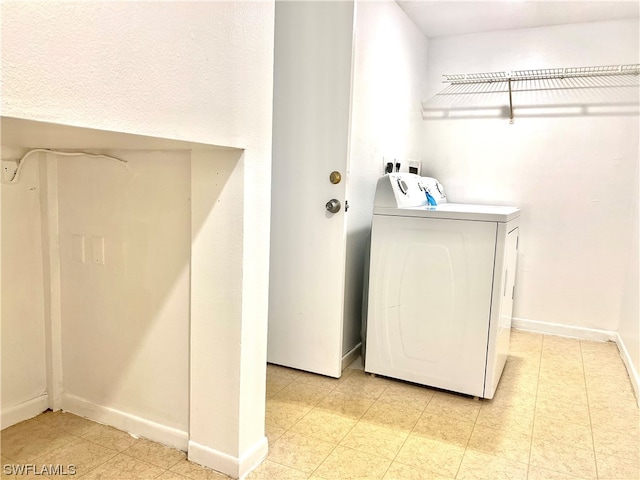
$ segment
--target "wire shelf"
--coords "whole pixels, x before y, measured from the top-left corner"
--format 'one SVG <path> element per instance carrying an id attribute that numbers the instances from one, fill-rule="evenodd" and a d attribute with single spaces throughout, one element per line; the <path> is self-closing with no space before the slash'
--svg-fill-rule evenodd
<path id="1" fill-rule="evenodd" d="M 444 74 L 444 82 L 451 85 L 438 95 L 456 95 L 478 93 L 477 88 L 483 89 L 483 93 L 498 93 L 500 88 L 504 88 L 504 93 L 508 93 L 509 103 L 508 109 L 510 123 L 513 123 L 513 103 L 512 92 L 522 90 L 515 87 L 517 81 L 556 80 L 551 87 L 548 82 L 541 82 L 549 88 L 557 89 L 578 88 L 574 82 L 564 82 L 570 79 L 581 79 L 579 83 L 584 83 L 586 78 L 622 76 L 640 75 L 640 64 L 625 64 L 621 65 L 610 65 L 583 67 L 548 68 L 540 69 L 531 69 L 497 72 L 491 72 L 460 74 Z M 529 84 L 525 83 L 523 88 L 527 89 Z M 588 88 L 588 85 L 581 85 L 582 88 Z M 502 85 L 506 83 L 505 87 L 499 87 L 498 84 Z M 598 82 L 605 80 L 601 78 Z"/>
<path id="2" fill-rule="evenodd" d="M 629 64 L 625 65 L 615 65 L 599 66 L 533 69 L 509 71 L 460 74 L 443 74 L 445 83 L 457 84 L 486 83 L 526 80 L 558 79 L 582 77 L 612 76 L 615 75 L 636 75 L 640 74 L 640 64 Z"/>

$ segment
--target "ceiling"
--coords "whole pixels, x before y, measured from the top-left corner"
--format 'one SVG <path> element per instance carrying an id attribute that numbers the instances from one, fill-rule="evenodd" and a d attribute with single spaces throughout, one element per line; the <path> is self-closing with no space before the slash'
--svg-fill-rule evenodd
<path id="1" fill-rule="evenodd" d="M 617 1 L 599 1 L 583 0 L 563 1 L 541 0 L 533 1 L 515 0 L 482 1 L 436 0 L 395 0 L 428 38 L 492 31 L 586 22 L 638 18 L 640 13 L 640 0 Z"/>

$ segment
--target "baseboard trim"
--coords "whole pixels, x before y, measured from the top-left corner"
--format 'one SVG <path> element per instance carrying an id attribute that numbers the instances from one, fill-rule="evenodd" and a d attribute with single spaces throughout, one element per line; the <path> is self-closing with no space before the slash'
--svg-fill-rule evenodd
<path id="1" fill-rule="evenodd" d="M 640 378 L 637 370 L 634 365 L 631 357 L 622 338 L 619 334 L 615 334 L 617 335 L 616 342 L 621 356 L 625 365 L 631 381 L 635 394 L 638 405 L 640 408 Z"/>
<path id="2" fill-rule="evenodd" d="M 34 417 L 48 409 L 49 407 L 47 394 L 44 394 L 9 408 L 2 410 L 0 416 L 0 429 L 4 429 L 11 426 Z"/>
<path id="3" fill-rule="evenodd" d="M 611 341 L 615 342 L 627 371 L 634 390 L 638 405 L 640 408 L 640 378 L 624 342 L 618 333 L 613 331 L 601 330 L 553 323 L 519 318 L 512 318 L 512 327 L 516 329 L 538 333 L 598 341 Z"/>
<path id="4" fill-rule="evenodd" d="M 82 416 L 127 432 L 133 435 L 142 437 L 185 451 L 188 447 L 188 432 L 154 422 L 150 420 L 106 406 L 100 405 L 68 393 L 62 393 L 62 409 L 71 413 Z"/>
<path id="5" fill-rule="evenodd" d="M 357 359 L 360 354 L 362 344 L 358 343 L 355 347 L 345 354 L 342 359 L 341 370 L 343 371 L 352 363 Z"/>
<path id="6" fill-rule="evenodd" d="M 534 320 L 513 317 L 512 322 L 512 327 L 516 329 L 545 334 L 569 337 L 587 340 L 602 341 L 617 341 L 618 337 L 617 333 L 613 331 L 595 329 Z"/>
<path id="7" fill-rule="evenodd" d="M 263 437 L 242 455 L 238 458 L 192 441 L 188 441 L 188 460 L 210 468 L 233 478 L 243 479 L 266 458 L 268 451 L 267 437 Z"/>

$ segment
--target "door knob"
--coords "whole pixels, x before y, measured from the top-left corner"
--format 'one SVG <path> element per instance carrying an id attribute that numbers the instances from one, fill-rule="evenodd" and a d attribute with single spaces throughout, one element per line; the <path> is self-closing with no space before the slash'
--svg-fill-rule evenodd
<path id="1" fill-rule="evenodd" d="M 336 213 L 340 211 L 341 205 L 340 201 L 336 199 L 333 199 L 328 202 L 327 202 L 325 206 L 326 210 L 332 213 Z"/>

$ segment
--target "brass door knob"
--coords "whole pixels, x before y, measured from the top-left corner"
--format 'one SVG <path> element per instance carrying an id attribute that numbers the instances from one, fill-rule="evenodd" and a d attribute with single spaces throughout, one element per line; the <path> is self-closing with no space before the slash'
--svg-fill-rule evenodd
<path id="1" fill-rule="evenodd" d="M 336 171 L 331 172 L 331 173 L 329 177 L 330 181 L 332 184 L 336 184 L 340 183 L 341 179 L 341 175 L 340 172 Z"/>

